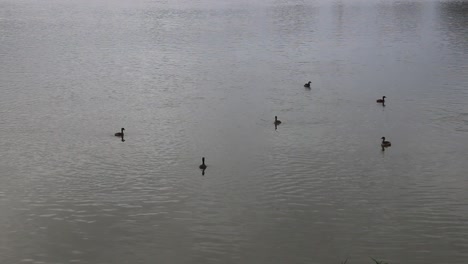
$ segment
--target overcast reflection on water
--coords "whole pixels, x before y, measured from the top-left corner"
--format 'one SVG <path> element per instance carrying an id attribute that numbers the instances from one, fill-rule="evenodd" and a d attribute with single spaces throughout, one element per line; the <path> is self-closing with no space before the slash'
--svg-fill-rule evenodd
<path id="1" fill-rule="evenodd" d="M 464 1 L 300 1 L 162 1 L 24 1 L 0 0 L 0 214 L 0 263 L 339 263 L 349 257 L 349 263 L 372 263 L 370 256 L 390 263 L 465 263 L 468 256 L 467 156 L 468 152 L 468 3 Z M 380 145 L 382 135 L 393 144 L 383 152 Z M 125 127 L 125 141 L 113 134 Z M 201 158 L 206 157 L 207 170 L 199 170 Z M 385 107 L 374 102 L 386 95 Z M 283 122 L 275 128 L 274 116 Z M 310 89 L 303 88 L 310 80 Z"/>

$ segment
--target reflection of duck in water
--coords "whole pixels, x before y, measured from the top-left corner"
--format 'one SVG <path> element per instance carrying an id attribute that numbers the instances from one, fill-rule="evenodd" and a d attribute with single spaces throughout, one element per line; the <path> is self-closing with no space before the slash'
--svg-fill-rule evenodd
<path id="1" fill-rule="evenodd" d="M 277 119 L 277 116 L 275 116 L 275 123 L 274 121 L 275 126 L 281 124 L 281 121 Z"/>
<path id="2" fill-rule="evenodd" d="M 376 101 L 377 103 L 381 103 L 384 104 L 385 102 L 385 100 L 386 96 L 383 96 L 382 99 L 377 99 Z"/>
<path id="3" fill-rule="evenodd" d="M 200 169 L 205 170 L 207 167 L 207 165 L 205 165 L 205 157 L 202 157 L 202 163 L 199 167 Z"/>
<path id="4" fill-rule="evenodd" d="M 304 84 L 304 87 L 309 88 L 310 88 L 311 81 L 307 82 L 309 83 Z"/>
<path id="5" fill-rule="evenodd" d="M 124 135 L 124 130 L 126 129 L 122 128 L 121 127 L 121 132 L 119 132 L 115 133 L 115 136 L 119 137 L 123 137 Z"/>
<path id="6" fill-rule="evenodd" d="M 383 137 L 380 139 L 382 139 L 382 143 L 381 144 L 382 150 L 385 150 L 383 149 L 391 146 L 391 142 L 389 141 L 384 140 L 387 138 Z"/>

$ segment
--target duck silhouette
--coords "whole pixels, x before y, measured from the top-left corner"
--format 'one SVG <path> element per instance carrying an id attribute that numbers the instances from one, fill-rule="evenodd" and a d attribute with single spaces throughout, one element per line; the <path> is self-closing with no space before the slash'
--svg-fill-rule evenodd
<path id="1" fill-rule="evenodd" d="M 202 157 L 202 164 L 200 165 L 199 166 L 200 169 L 204 170 L 208 167 L 207 166 L 205 163 L 205 157 Z"/>
<path id="2" fill-rule="evenodd" d="M 377 99 L 376 101 L 377 103 L 381 103 L 384 104 L 385 102 L 385 100 L 386 96 L 383 96 L 382 99 Z"/>
<path id="3" fill-rule="evenodd" d="M 382 139 L 381 146 L 383 151 L 385 148 L 386 148 L 391 146 L 391 142 L 389 141 L 384 140 L 387 138 L 383 137 L 380 139 Z"/>
<path id="4" fill-rule="evenodd" d="M 275 116 L 275 121 L 274 122 L 275 126 L 276 126 L 282 123 L 281 121 L 277 119 L 277 116 Z"/>
<path id="5" fill-rule="evenodd" d="M 124 135 L 124 130 L 126 129 L 122 128 L 121 127 L 121 132 L 118 132 L 114 134 L 116 137 L 123 137 Z"/>

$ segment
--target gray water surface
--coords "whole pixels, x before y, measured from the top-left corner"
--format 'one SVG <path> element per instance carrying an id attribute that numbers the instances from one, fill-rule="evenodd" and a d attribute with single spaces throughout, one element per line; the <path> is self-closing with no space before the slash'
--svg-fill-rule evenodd
<path id="1" fill-rule="evenodd" d="M 95 0 L 0 0 L 0 263 L 84 263 L 95 264 L 136 263 L 339 263 L 349 257 L 349 263 L 371 263 L 369 256 L 394 263 L 467 263 L 468 255 L 468 2 L 445 1 L 287 0 L 236 1 Z M 393 143 L 384 153 L 379 145 L 382 135 Z M 208 166 L 204 176 L 198 167 L 204 155 Z M 112 135 L 126 127 L 125 142 Z M 374 102 L 383 95 L 388 96 L 385 108 Z M 283 123 L 275 130 L 273 123 L 275 114 Z M 310 91 L 303 86 L 309 79 L 312 83 Z"/>

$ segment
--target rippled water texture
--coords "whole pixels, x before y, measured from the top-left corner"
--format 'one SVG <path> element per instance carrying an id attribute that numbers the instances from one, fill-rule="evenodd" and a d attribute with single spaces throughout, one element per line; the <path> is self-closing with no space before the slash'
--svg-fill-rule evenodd
<path id="1" fill-rule="evenodd" d="M 370 263 L 372 257 L 394 263 L 468 263 L 468 1 L 387 1 L 263 0 L 259 1 L 125 0 L 109 1 L 97 0 L 0 0 L 0 263 L 78 263 L 101 264 L 130 263 L 339 263 L 349 257 L 349 263 Z M 382 153 L 379 143 L 384 135 L 393 145 Z M 204 155 L 208 167 L 203 176 L 198 167 Z M 125 128 L 125 143 L 113 134 Z M 273 123 L 275 114 L 282 122 L 276 131 Z M 385 94 L 386 107 L 374 102 Z M 312 89 L 302 87 L 310 79 Z"/>

